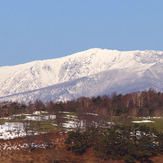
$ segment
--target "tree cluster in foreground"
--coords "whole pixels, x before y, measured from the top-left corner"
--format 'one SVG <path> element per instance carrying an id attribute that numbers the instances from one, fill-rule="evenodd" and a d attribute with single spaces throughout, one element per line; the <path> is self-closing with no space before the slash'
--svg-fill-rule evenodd
<path id="1" fill-rule="evenodd" d="M 87 151 L 87 149 L 92 148 L 96 156 L 106 160 L 109 158 L 116 159 L 124 159 L 126 163 L 127 162 L 130 163 L 137 161 L 146 162 L 150 162 L 150 157 L 155 156 L 159 152 L 163 151 L 163 133 L 157 131 L 153 128 L 148 127 L 144 125 L 140 125 L 136 124 L 131 126 L 132 125 L 124 125 L 120 124 L 122 125 L 113 125 L 112 127 L 105 129 L 101 130 L 98 128 L 90 128 L 87 130 L 83 132 L 79 131 L 74 131 L 69 133 L 68 137 L 65 142 L 67 145 L 67 150 L 69 150 L 73 152 L 77 155 L 81 155 Z"/>

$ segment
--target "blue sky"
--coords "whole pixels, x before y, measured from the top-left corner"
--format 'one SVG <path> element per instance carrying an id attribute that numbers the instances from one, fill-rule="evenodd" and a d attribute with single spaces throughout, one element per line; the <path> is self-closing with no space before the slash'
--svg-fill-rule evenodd
<path id="1" fill-rule="evenodd" d="M 29 62 L 34 60 L 38 60 L 56 58 L 92 48 L 101 48 L 123 50 L 158 50 L 163 51 L 163 0 L 25 0 L 4 0 L 0 2 L 0 66 L 13 65 Z"/>

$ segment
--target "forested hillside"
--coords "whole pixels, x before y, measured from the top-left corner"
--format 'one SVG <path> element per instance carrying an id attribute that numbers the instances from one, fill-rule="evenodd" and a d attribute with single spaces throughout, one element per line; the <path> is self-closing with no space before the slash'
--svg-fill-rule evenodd
<path id="1" fill-rule="evenodd" d="M 123 94 L 112 93 L 112 95 L 106 96 L 108 95 L 88 98 L 89 97 L 82 97 L 75 100 L 64 102 L 59 102 L 55 103 L 52 101 L 44 103 L 40 101 L 36 101 L 35 103 L 28 103 L 28 104 L 12 102 L 4 102 L 0 103 L 0 116 L 9 116 L 14 114 L 23 113 L 28 113 L 32 112 L 36 110 L 42 110 L 50 112 L 54 112 L 57 110 L 63 111 L 78 112 L 84 111 L 85 112 L 90 112 L 112 117 L 113 116 L 117 116 L 124 115 L 132 117 L 136 117 L 159 116 L 163 114 L 163 93 L 159 92 L 157 92 L 151 88 L 147 91 L 138 92 L 122 95 Z"/>
<path id="2" fill-rule="evenodd" d="M 163 93 L 157 92 L 151 88 L 147 91 L 137 92 L 123 95 L 121 94 L 113 93 L 109 96 L 83 97 L 71 101 L 54 103 L 52 101 L 44 103 L 40 101 L 33 103 L 23 104 L 25 103 L 7 102 L 0 103 L 0 123 L 2 130 L 6 124 L 8 135 L 13 135 L 13 140 L 1 140 L 1 154 L 8 153 L 10 148 L 11 154 L 21 151 L 22 158 L 24 156 L 23 150 L 30 152 L 26 160 L 32 157 L 32 160 L 40 160 L 30 156 L 37 154 L 40 150 L 45 153 L 40 159 L 45 160 L 42 162 L 54 161 L 67 162 L 71 161 L 86 162 L 92 161 L 97 162 L 101 161 L 104 162 L 116 160 L 123 162 L 150 162 L 158 158 L 162 159 L 163 143 Z M 9 127 L 11 123 L 17 124 L 17 128 L 13 129 Z M 5 139 L 10 139 L 2 132 L 1 135 Z M 48 151 L 52 151 L 51 155 L 48 155 Z M 145 119 L 149 121 L 136 121 Z M 136 122 L 140 122 L 140 124 L 135 124 Z M 91 157 L 87 159 L 86 155 Z M 57 154 L 53 154 L 55 150 Z"/>

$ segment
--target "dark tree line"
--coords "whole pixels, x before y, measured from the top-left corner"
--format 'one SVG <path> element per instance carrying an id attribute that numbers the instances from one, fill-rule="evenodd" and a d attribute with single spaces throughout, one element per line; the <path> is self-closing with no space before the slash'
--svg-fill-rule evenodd
<path id="1" fill-rule="evenodd" d="M 159 116 L 163 113 L 163 93 L 159 92 L 157 92 L 151 88 L 147 91 L 138 92 L 126 94 L 124 95 L 120 94 L 112 93 L 112 95 L 108 95 L 95 97 L 88 98 L 90 97 L 82 97 L 71 101 L 63 102 L 57 102 L 55 103 L 51 101 L 49 102 L 44 103 L 40 101 L 36 101 L 35 103 L 23 104 L 18 103 L 14 102 L 6 102 L 0 103 L 0 117 L 6 116 L 10 116 L 14 114 L 29 113 L 40 110 L 45 111 L 49 113 L 56 113 L 60 111 L 66 111 L 79 113 L 82 112 L 96 113 L 100 115 L 111 116 L 109 117 L 115 116 L 119 116 L 123 115 L 132 117 Z"/>

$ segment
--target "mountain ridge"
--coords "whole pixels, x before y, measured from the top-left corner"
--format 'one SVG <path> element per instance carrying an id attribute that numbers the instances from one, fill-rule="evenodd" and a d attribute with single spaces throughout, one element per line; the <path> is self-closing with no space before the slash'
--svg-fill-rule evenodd
<path id="1" fill-rule="evenodd" d="M 60 58 L 55 59 L 51 59 L 39 61 L 35 61 L 19 65 L 13 66 L 8 66 L 0 67 L 0 101 L 10 99 L 8 98 L 12 96 L 11 100 L 18 98 L 18 94 L 23 94 L 28 93 L 31 91 L 36 91 L 51 86 L 59 89 L 58 84 L 65 84 L 64 90 L 59 96 L 54 98 L 54 101 L 62 99 L 62 94 L 64 97 L 66 91 L 73 88 L 77 89 L 78 87 L 72 83 L 76 80 L 82 82 L 91 78 L 91 82 L 97 80 L 97 82 L 94 87 L 104 83 L 100 78 L 100 73 L 104 81 L 103 73 L 106 77 L 108 73 L 110 77 L 107 77 L 108 83 L 101 89 L 108 90 L 108 92 L 112 90 L 110 87 L 114 88 L 117 92 L 115 85 L 122 85 L 118 88 L 128 91 L 119 91 L 120 93 L 127 92 L 131 92 L 132 90 L 136 90 L 136 88 L 129 90 L 124 83 L 128 83 L 127 79 L 132 83 L 131 88 L 134 87 L 134 83 L 137 80 L 141 81 L 141 85 L 146 89 L 145 84 L 150 81 L 149 87 L 153 87 L 159 90 L 159 91 L 163 91 L 162 83 L 163 79 L 163 63 L 163 52 L 159 51 L 122 51 L 94 48 L 88 50 Z M 85 90 L 85 95 L 82 91 L 77 94 L 67 93 L 67 101 L 81 96 L 91 96 L 99 94 L 100 95 L 105 94 L 100 91 L 94 91 L 97 93 L 91 94 Z M 91 87 L 91 83 L 88 82 L 91 89 L 98 89 Z M 137 91 L 139 91 L 140 86 L 137 86 Z M 48 90 L 48 94 L 55 95 L 53 93 L 51 94 Z M 113 72 L 117 72 L 117 77 Z M 65 86 L 68 82 L 69 87 Z M 115 84 L 111 83 L 115 80 Z M 82 79 L 86 76 L 85 80 Z M 124 78 L 121 77 L 123 74 Z M 76 82 L 79 84 L 81 82 Z M 124 85 L 124 88 L 121 86 Z M 37 98 L 39 99 L 39 95 Z M 30 100 L 32 101 L 32 97 Z"/>

